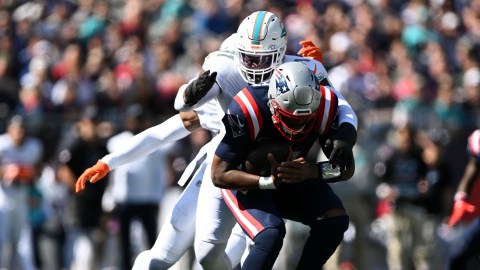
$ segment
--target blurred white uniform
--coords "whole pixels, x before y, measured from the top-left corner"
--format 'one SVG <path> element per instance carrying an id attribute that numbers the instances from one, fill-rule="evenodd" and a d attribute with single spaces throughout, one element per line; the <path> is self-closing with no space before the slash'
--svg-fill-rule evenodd
<path id="1" fill-rule="evenodd" d="M 33 168 L 40 162 L 43 152 L 43 147 L 41 143 L 38 139 L 31 137 L 26 137 L 24 142 L 19 146 L 14 144 L 10 136 L 6 133 L 0 136 L 0 167 L 4 172 L 3 177 L 0 177 L 0 268 L 5 269 L 19 268 L 24 269 L 33 269 L 32 245 L 30 236 L 31 230 L 29 219 L 29 197 L 30 183 L 23 183 L 16 179 L 11 183 L 7 180 L 8 176 L 9 167 L 14 166 L 24 166 Z"/>

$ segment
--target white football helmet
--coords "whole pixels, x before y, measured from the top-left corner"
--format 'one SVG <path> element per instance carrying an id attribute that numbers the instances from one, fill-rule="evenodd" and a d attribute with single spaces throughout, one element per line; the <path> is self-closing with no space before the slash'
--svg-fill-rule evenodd
<path id="1" fill-rule="evenodd" d="M 285 137 L 292 141 L 300 140 L 310 133 L 317 122 L 321 97 L 320 85 L 314 73 L 306 66 L 299 62 L 289 62 L 281 65 L 274 71 L 274 74 L 269 84 L 268 96 L 269 100 L 268 104 L 271 112 L 274 125 Z"/>
<path id="2" fill-rule="evenodd" d="M 237 31 L 237 36 L 235 46 L 237 50 L 240 73 L 247 82 L 251 84 L 257 84 L 263 82 L 268 81 L 272 75 L 274 69 L 282 63 L 285 54 L 287 41 L 286 32 L 286 28 L 277 16 L 270 12 L 264 11 L 257 11 L 245 18 L 241 23 Z"/>

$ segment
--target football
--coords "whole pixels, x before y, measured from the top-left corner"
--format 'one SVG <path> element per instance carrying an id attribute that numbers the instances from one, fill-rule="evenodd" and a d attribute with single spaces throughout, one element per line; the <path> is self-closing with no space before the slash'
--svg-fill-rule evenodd
<path id="1" fill-rule="evenodd" d="M 245 171 L 254 174 L 262 176 L 270 176 L 271 172 L 271 165 L 268 159 L 268 153 L 271 153 L 275 158 L 277 162 L 286 161 L 290 153 L 290 147 L 287 142 L 272 141 L 267 142 L 263 142 L 255 144 L 251 147 L 246 159 L 244 166 Z"/>

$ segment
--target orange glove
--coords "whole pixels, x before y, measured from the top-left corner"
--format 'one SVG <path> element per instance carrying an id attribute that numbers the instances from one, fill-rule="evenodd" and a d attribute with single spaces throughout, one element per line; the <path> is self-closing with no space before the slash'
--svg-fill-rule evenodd
<path id="1" fill-rule="evenodd" d="M 314 45 L 312 41 L 308 40 L 304 40 L 299 42 L 299 44 L 303 46 L 297 53 L 297 54 L 307 58 L 310 58 L 320 62 L 323 64 L 323 55 L 320 49 Z"/>
<path id="2" fill-rule="evenodd" d="M 459 222 L 465 213 L 466 212 L 471 212 L 475 211 L 475 206 L 467 202 L 466 202 L 464 198 L 460 198 L 462 199 L 455 200 L 455 201 L 452 213 L 449 219 L 448 226 L 452 227 Z"/>
<path id="3" fill-rule="evenodd" d="M 78 179 L 75 186 L 75 192 L 78 192 L 84 189 L 85 187 L 86 182 L 89 181 L 90 183 L 94 183 L 106 176 L 109 173 L 110 169 L 105 163 L 99 160 L 95 165 L 85 170 L 82 174 Z"/>

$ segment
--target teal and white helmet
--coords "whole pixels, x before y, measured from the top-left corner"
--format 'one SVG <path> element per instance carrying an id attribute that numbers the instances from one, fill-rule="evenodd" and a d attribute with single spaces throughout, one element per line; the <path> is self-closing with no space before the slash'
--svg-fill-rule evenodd
<path id="1" fill-rule="evenodd" d="M 283 61 L 287 45 L 286 28 L 277 16 L 270 12 L 264 11 L 257 11 L 245 18 L 241 23 L 237 31 L 235 45 L 237 52 L 239 69 L 241 74 L 246 81 L 251 84 L 257 84 L 267 81 L 271 78 L 274 69 L 280 65 Z"/>

